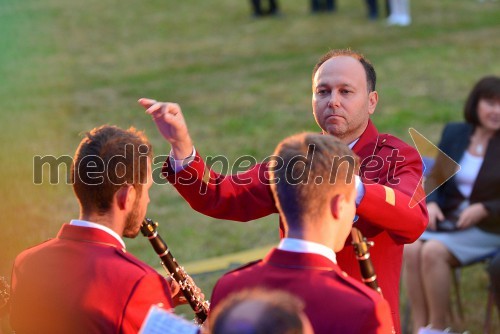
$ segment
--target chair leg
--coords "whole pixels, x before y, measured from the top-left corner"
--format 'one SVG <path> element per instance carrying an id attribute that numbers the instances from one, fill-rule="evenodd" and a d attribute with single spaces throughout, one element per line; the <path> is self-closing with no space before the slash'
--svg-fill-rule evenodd
<path id="1" fill-rule="evenodd" d="M 407 298 L 404 308 L 401 326 L 401 329 L 403 334 L 407 334 L 411 333 L 411 325 L 412 321 L 411 316 L 411 312 L 409 300 Z"/>
<path id="2" fill-rule="evenodd" d="M 490 334 L 491 326 L 492 315 L 493 311 L 493 307 L 494 297 L 491 288 L 489 288 L 488 291 L 488 295 L 485 315 L 485 319 L 483 329 L 483 334 Z"/>
<path id="3" fill-rule="evenodd" d="M 460 267 L 452 268 L 452 275 L 453 283 L 455 291 L 455 302 L 457 306 L 458 319 L 462 325 L 465 321 L 465 318 L 463 308 L 460 291 L 460 275 L 461 277 Z M 491 334 L 491 326 L 495 301 L 495 297 L 493 293 L 491 282 L 487 289 L 488 292 L 486 308 L 485 317 L 483 328 L 483 334 Z M 495 255 L 491 255 L 479 261 L 487 264 Z M 454 321 L 455 320 L 454 315 L 452 311 L 452 305 L 450 302 L 450 308 L 449 312 Z M 499 320 L 500 318 L 500 309 L 499 307 L 498 312 Z"/>
<path id="4" fill-rule="evenodd" d="M 460 277 L 461 275 L 460 268 L 454 268 L 452 277 L 455 291 L 457 310 L 458 315 L 458 319 L 462 324 L 465 321 L 462 300 L 460 290 Z"/>

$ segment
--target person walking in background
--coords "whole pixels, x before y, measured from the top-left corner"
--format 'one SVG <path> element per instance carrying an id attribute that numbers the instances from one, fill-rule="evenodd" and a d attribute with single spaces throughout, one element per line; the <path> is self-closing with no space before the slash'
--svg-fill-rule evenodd
<path id="1" fill-rule="evenodd" d="M 125 130 L 112 126 L 102 126 L 88 132 L 76 151 L 72 166 L 72 181 L 74 192 L 80 204 L 80 218 L 63 225 L 55 238 L 22 252 L 16 259 L 13 267 L 10 302 L 10 320 L 12 329 L 18 334 L 31 333 L 83 333 L 137 333 L 150 307 L 157 303 L 170 310 L 174 306 L 169 283 L 152 268 L 127 252 L 122 237 L 134 238 L 138 233 L 149 203 L 149 190 L 152 184 L 151 160 L 152 156 L 151 145 L 143 133 L 132 128 Z"/>
<path id="2" fill-rule="evenodd" d="M 427 202 L 429 217 L 429 226 L 417 242 L 405 246 L 404 257 L 404 276 L 412 313 L 414 333 L 428 324 L 437 329 L 447 328 L 446 314 L 449 309 L 450 268 L 474 263 L 494 254 L 500 247 L 500 174 L 497 169 L 500 162 L 500 77 L 490 76 L 483 78 L 474 86 L 467 99 L 464 109 L 465 122 L 446 124 L 438 148 L 460 165 L 460 169 L 452 178 L 448 179 L 456 170 L 456 164 L 449 164 L 442 154 L 438 156 L 425 184 L 428 193 Z"/>
<path id="3" fill-rule="evenodd" d="M 306 313 L 316 334 L 328 334 L 333 333 L 354 334 L 393 333 L 393 323 L 388 303 L 375 291 L 344 274 L 336 262 L 336 253 L 342 249 L 350 232 L 356 209 L 355 204 L 356 192 L 354 175 L 359 167 L 358 157 L 344 144 L 332 137 L 311 133 L 305 133 L 289 137 L 280 142 L 274 152 L 271 161 L 270 178 L 271 190 L 280 214 L 284 219 L 285 236 L 277 247 L 272 249 L 263 260 L 245 265 L 224 275 L 216 284 L 212 292 L 211 304 L 214 308 L 231 294 L 250 288 L 281 289 L 298 297 L 304 302 Z M 306 179 L 302 182 L 298 182 L 298 177 L 306 173 Z M 298 158 L 307 156 L 301 163 L 296 163 Z"/>
<path id="4" fill-rule="evenodd" d="M 411 24 L 410 5 L 409 0 L 389 0 L 390 15 L 387 19 L 387 24 L 392 25 L 407 26 Z"/>
<path id="5" fill-rule="evenodd" d="M 332 12 L 336 10 L 336 0 L 311 0 L 311 9 L 312 13 L 327 12 Z"/>
<path id="6" fill-rule="evenodd" d="M 253 15 L 254 17 L 258 17 L 270 15 L 272 16 L 274 15 L 278 15 L 279 13 L 278 1 L 276 0 L 269 0 L 267 1 L 268 5 L 266 9 L 263 8 L 262 4 L 262 0 L 251 0 L 251 2 L 253 10 Z"/>
<path id="7" fill-rule="evenodd" d="M 427 212 L 424 199 L 425 195 L 420 182 L 422 175 L 422 161 L 416 149 L 391 134 L 380 134 L 370 118 L 375 113 L 379 96 L 376 90 L 376 73 L 372 64 L 360 53 L 350 50 L 332 50 L 320 58 L 312 72 L 312 106 L 314 118 L 325 136 L 332 136 L 349 146 L 362 160 L 357 183 L 356 213 L 358 217 L 356 224 L 361 233 L 376 245 L 371 252 L 371 259 L 377 271 L 379 284 L 392 309 L 396 332 L 399 332 L 399 286 L 404 243 L 414 242 L 425 229 L 427 222 Z M 181 109 L 178 104 L 143 98 L 138 101 L 151 116 L 161 134 L 173 147 L 163 172 L 168 180 L 195 210 L 215 218 L 240 221 L 254 220 L 278 212 L 269 184 L 262 180 L 267 178 L 269 165 L 265 163 L 257 164 L 247 171 L 229 175 L 221 175 L 207 168 L 200 154 L 195 150 Z M 361 281 L 362 277 L 352 247 L 345 247 L 337 255 L 338 264 L 350 275 Z M 285 236 L 283 217 L 280 217 L 280 236 Z"/>
<path id="8" fill-rule="evenodd" d="M 368 11 L 368 18 L 371 20 L 377 20 L 379 16 L 378 1 L 379 0 L 365 0 L 366 2 L 367 7 Z M 385 0 L 386 13 L 389 15 L 391 9 L 390 8 L 390 0 Z"/>

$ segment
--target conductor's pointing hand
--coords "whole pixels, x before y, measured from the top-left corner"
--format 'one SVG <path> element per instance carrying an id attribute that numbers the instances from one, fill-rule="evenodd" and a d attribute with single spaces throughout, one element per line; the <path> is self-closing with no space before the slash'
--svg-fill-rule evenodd
<path id="1" fill-rule="evenodd" d="M 147 114 L 151 115 L 158 129 L 162 135 L 172 146 L 173 157 L 176 159 L 183 159 L 191 155 L 193 151 L 193 144 L 189 134 L 188 130 L 181 108 L 177 103 L 165 102 L 159 102 L 153 99 L 146 98 L 142 98 L 137 101 L 146 109 Z"/>

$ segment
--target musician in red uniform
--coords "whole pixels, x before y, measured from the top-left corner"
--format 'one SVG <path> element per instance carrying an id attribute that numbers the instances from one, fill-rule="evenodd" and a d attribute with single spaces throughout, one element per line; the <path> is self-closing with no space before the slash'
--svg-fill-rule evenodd
<path id="1" fill-rule="evenodd" d="M 281 161 L 282 164 L 272 168 L 270 175 L 272 181 L 271 190 L 285 227 L 285 235 L 278 247 L 271 250 L 263 260 L 251 263 L 225 275 L 217 282 L 212 294 L 212 308 L 216 311 L 218 303 L 231 294 L 250 288 L 280 289 L 293 294 L 301 299 L 305 304 L 304 312 L 308 317 L 316 334 L 341 333 L 345 334 L 370 333 L 393 333 L 393 324 L 388 303 L 378 293 L 345 274 L 336 263 L 336 253 L 342 249 L 349 234 L 355 214 L 355 200 L 356 192 L 353 173 L 357 166 L 357 159 L 349 148 L 330 136 L 306 133 L 287 138 L 279 144 L 274 153 L 272 163 Z M 305 156 L 311 147 L 314 155 L 300 163 L 294 163 L 295 158 Z M 305 182 L 297 181 L 297 176 L 307 174 Z"/>
<path id="2" fill-rule="evenodd" d="M 151 305 L 159 304 L 168 309 L 173 307 L 169 283 L 152 268 L 127 252 L 122 236 L 134 238 L 138 233 L 149 202 L 149 190 L 152 184 L 151 169 L 151 147 L 146 137 L 135 129 L 123 130 L 116 127 L 104 126 L 88 132 L 77 149 L 73 163 L 73 187 L 80 204 L 80 218 L 63 225 L 55 238 L 22 252 L 16 259 L 13 270 L 10 317 L 12 329 L 17 333 L 83 333 L 137 333 Z"/>
<path id="3" fill-rule="evenodd" d="M 322 57 L 313 70 L 312 98 L 313 114 L 324 135 L 332 135 L 350 147 L 362 159 L 359 176 L 356 214 L 358 218 L 355 226 L 376 245 L 371 250 L 372 261 L 378 273 L 379 284 L 392 309 L 396 331 L 399 332 L 399 285 L 403 245 L 415 241 L 425 229 L 427 222 L 427 214 L 421 182 L 422 170 L 422 160 L 415 149 L 392 135 L 379 133 L 369 117 L 375 112 L 378 101 L 375 70 L 369 61 L 358 53 L 348 50 L 333 50 Z M 267 163 L 258 164 L 246 172 L 233 175 L 219 175 L 207 169 L 200 155 L 195 152 L 180 106 L 174 103 L 164 103 L 142 98 L 139 102 L 153 118 L 160 132 L 172 145 L 171 157 L 164 170 L 168 179 L 195 210 L 216 218 L 241 221 L 253 220 L 278 212 L 269 188 Z M 338 255 L 337 259 L 340 266 L 351 276 L 361 278 L 352 247 L 345 247 Z M 279 223 L 283 237 L 283 224 Z"/>

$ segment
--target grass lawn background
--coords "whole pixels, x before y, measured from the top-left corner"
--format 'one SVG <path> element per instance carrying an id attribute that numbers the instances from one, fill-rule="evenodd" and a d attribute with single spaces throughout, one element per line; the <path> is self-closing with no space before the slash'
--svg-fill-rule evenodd
<path id="1" fill-rule="evenodd" d="M 285 136 L 301 131 L 318 131 L 311 112 L 311 70 L 317 59 L 331 48 L 351 48 L 361 51 L 373 62 L 377 71 L 380 101 L 373 119 L 380 131 L 392 133 L 411 143 L 407 128 L 413 127 L 434 142 L 438 141 L 442 127 L 447 121 L 462 120 L 462 105 L 472 85 L 481 77 L 488 74 L 500 75 L 500 2 L 464 0 L 420 0 L 411 2 L 413 22 L 410 27 L 387 27 L 384 21 L 369 22 L 363 1 L 338 1 L 338 11 L 333 15 L 310 15 L 307 1 L 281 1 L 283 16 L 277 19 L 252 19 L 249 1 L 220 0 L 202 1 L 146 0 L 142 1 L 3 0 L 0 4 L 0 174 L 2 178 L 0 190 L 0 275 L 9 276 L 13 258 L 23 249 L 54 236 L 61 224 L 78 215 L 78 208 L 70 186 L 64 182 L 53 186 L 46 175 L 42 185 L 33 184 L 33 156 L 72 156 L 83 132 L 106 123 L 124 127 L 133 126 L 146 131 L 154 146 L 156 155 L 167 154 L 169 149 L 136 101 L 143 96 L 178 102 L 182 106 L 197 149 L 203 156 L 225 154 L 232 163 L 241 155 L 248 154 L 259 160 L 271 154 L 275 144 Z M 248 223 L 218 221 L 194 212 L 170 185 L 154 185 L 148 215 L 161 223 L 162 234 L 180 261 L 185 263 L 271 244 L 278 241 L 277 215 Z M 467 326 L 475 334 L 481 328 L 487 279 L 481 265 L 464 269 L 463 280 L 464 298 L 467 302 Z M 126 240 L 130 251 L 153 266 L 158 262 L 146 239 Z M 199 283 L 208 295 L 219 274 L 199 277 Z M 65 179 L 66 171 L 60 170 L 61 181 Z"/>

